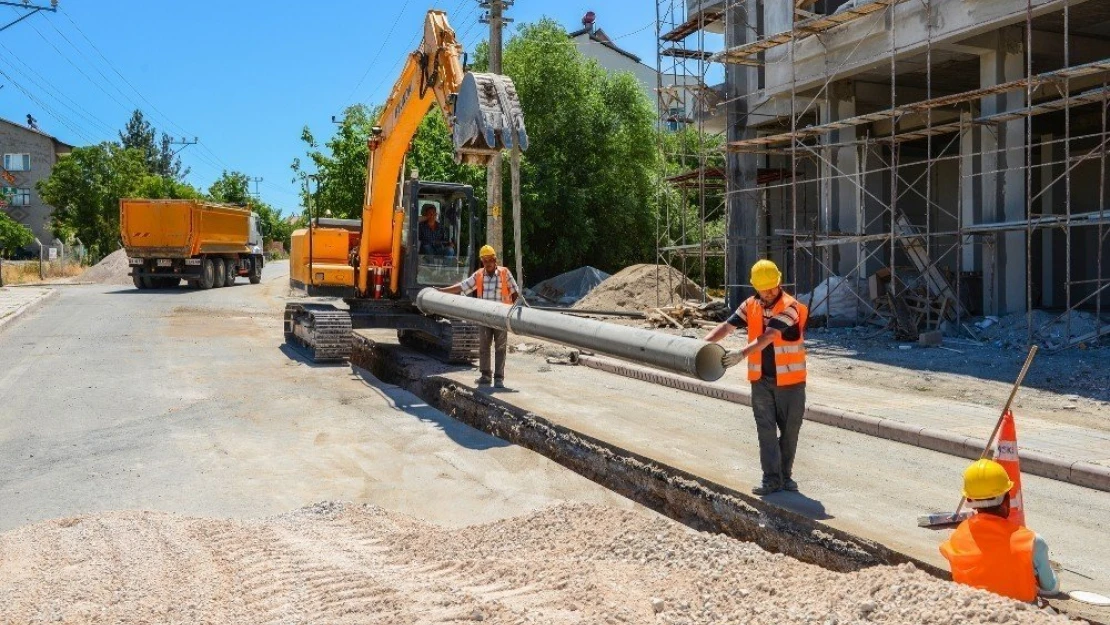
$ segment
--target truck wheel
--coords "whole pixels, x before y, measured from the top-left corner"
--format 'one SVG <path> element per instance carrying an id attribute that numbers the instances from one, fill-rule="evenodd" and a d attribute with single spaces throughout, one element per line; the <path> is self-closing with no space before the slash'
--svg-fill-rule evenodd
<path id="1" fill-rule="evenodd" d="M 233 286 L 236 280 L 238 269 L 237 264 L 233 261 L 226 261 L 226 273 L 225 286 Z"/>
<path id="2" fill-rule="evenodd" d="M 214 287 L 219 288 L 225 286 L 227 273 L 226 263 L 223 258 L 216 258 L 214 262 L 215 266 L 215 280 Z"/>
<path id="3" fill-rule="evenodd" d="M 197 287 L 202 290 L 212 289 L 215 285 L 215 278 L 216 274 L 215 269 L 215 265 L 212 259 L 207 258 L 203 260 L 201 276 L 197 282 Z"/>
<path id="4" fill-rule="evenodd" d="M 253 257 L 249 260 L 250 264 L 249 282 L 252 284 L 258 284 L 261 282 L 262 266 L 261 259 L 257 257 Z"/>
<path id="5" fill-rule="evenodd" d="M 156 288 L 155 279 L 148 276 L 141 278 L 145 289 L 151 289 Z"/>
<path id="6" fill-rule="evenodd" d="M 138 289 L 143 290 L 147 288 L 143 282 L 143 279 L 138 275 L 134 273 L 133 280 L 134 286 Z"/>

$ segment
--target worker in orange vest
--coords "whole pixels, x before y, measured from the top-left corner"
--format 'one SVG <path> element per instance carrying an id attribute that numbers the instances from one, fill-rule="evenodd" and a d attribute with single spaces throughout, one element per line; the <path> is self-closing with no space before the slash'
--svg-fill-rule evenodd
<path id="1" fill-rule="evenodd" d="M 964 473 L 963 493 L 969 507 L 976 510 L 975 514 L 960 524 L 947 541 L 940 546 L 941 553 L 949 562 L 954 581 L 1022 601 L 1033 602 L 1039 592 L 1052 595 L 1058 591 L 1058 579 L 1050 564 L 1047 543 L 1033 532 L 1007 518 L 1010 511 L 1010 491 L 1013 485 L 1003 466 L 994 460 L 982 459 L 972 464 Z"/>
<path id="2" fill-rule="evenodd" d="M 514 304 L 521 293 L 514 277 L 507 267 L 499 266 L 496 251 L 491 245 L 484 245 L 478 253 L 483 267 L 465 280 L 454 285 L 437 289 L 442 292 L 467 295 L 474 293 L 477 298 L 495 301 L 508 305 Z M 479 331 L 479 362 L 480 376 L 476 382 L 480 385 L 488 385 L 492 383 L 495 388 L 504 388 L 505 364 L 507 353 L 507 331 L 489 328 L 482 326 Z M 494 366 L 491 371 L 490 345 L 495 345 Z"/>
<path id="3" fill-rule="evenodd" d="M 797 491 L 799 487 L 792 477 L 792 470 L 805 408 L 806 358 L 804 344 L 804 331 L 808 318 L 808 309 L 781 288 L 782 274 L 771 260 L 759 260 L 751 269 L 750 281 L 757 294 L 746 299 L 727 320 L 715 328 L 704 339 L 717 343 L 741 327 L 747 327 L 748 344 L 742 349 L 727 351 L 722 362 L 728 368 L 747 360 L 747 377 L 752 387 L 751 402 L 757 430 L 763 476 L 761 484 L 752 489 L 753 494 L 762 496 L 782 490 Z"/>

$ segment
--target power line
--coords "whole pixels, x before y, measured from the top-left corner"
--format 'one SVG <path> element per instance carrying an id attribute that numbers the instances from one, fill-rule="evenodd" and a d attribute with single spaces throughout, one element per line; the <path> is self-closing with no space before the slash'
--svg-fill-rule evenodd
<path id="1" fill-rule="evenodd" d="M 52 117 L 66 127 L 77 136 L 79 136 L 84 140 L 93 143 L 92 138 L 84 133 L 80 128 L 74 127 L 66 117 L 56 112 L 53 108 L 42 101 L 16 81 L 6 72 L 0 68 L 0 75 L 3 76 L 26 96 L 38 105 Z"/>
<path id="2" fill-rule="evenodd" d="M 48 80 L 24 62 L 6 46 L 0 43 L 0 48 L 7 52 L 10 58 L 19 62 L 24 69 L 10 63 L 8 68 L 24 77 L 36 86 L 47 96 L 72 113 L 94 126 L 99 126 L 101 130 L 106 130 L 109 136 L 115 131 L 112 127 L 83 110 L 80 105 L 51 84 Z"/>
<path id="3" fill-rule="evenodd" d="M 358 89 L 362 84 L 369 73 L 374 67 L 378 59 L 385 48 L 389 40 L 392 36 L 398 23 L 403 15 L 409 4 L 410 0 L 405 0 L 400 10 L 394 20 L 387 35 L 382 41 L 381 45 L 364 73 L 350 94 L 345 100 L 350 102 Z"/>

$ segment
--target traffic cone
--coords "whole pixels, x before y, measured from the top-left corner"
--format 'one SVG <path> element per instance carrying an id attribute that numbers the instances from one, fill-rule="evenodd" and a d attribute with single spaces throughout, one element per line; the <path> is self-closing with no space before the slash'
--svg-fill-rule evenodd
<path id="1" fill-rule="evenodd" d="M 1010 512 L 1008 518 L 1023 527 L 1025 526 L 1024 505 L 1022 494 L 1020 466 L 1016 436 L 1016 428 L 1012 412 L 1008 410 L 1005 414 L 998 438 L 994 456 L 995 460 L 1004 467 L 1013 485 L 1010 494 Z"/>

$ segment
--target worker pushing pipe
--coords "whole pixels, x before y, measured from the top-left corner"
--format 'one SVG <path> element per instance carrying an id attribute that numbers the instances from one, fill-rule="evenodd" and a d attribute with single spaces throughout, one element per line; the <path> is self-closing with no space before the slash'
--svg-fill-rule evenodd
<path id="1" fill-rule="evenodd" d="M 432 288 L 425 288 L 418 294 L 416 304 L 423 313 L 455 318 L 500 330 L 507 330 L 520 335 L 550 340 L 558 343 L 652 366 L 709 381 L 719 380 L 726 370 L 722 362 L 725 351 L 722 346 L 699 340 L 622 326 L 523 307 L 519 305 L 509 307 L 499 303 L 440 292 Z"/>

